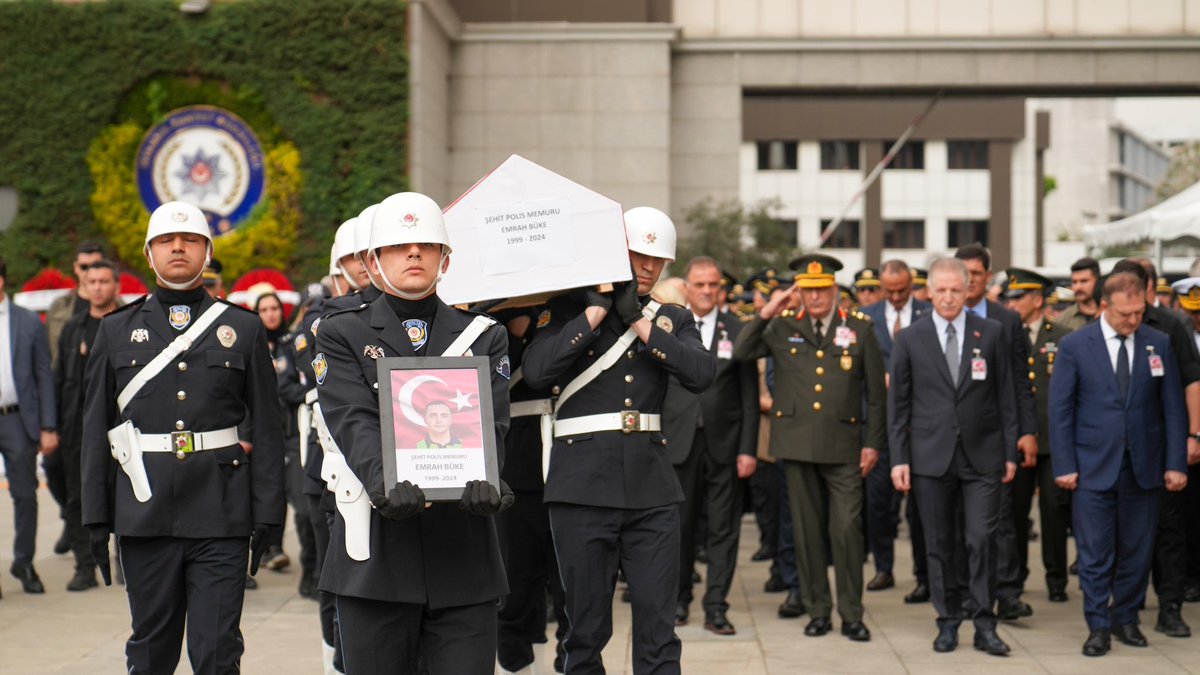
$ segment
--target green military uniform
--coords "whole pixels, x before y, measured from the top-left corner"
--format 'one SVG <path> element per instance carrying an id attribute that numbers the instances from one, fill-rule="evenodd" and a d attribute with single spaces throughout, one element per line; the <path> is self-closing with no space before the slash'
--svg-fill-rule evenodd
<path id="1" fill-rule="evenodd" d="M 757 315 L 743 331 L 734 349 L 734 358 L 747 361 L 770 355 L 775 363 L 774 405 L 770 414 L 772 455 L 783 462 L 795 532 L 797 561 L 803 603 L 813 620 L 805 634 L 818 635 L 826 633 L 832 605 L 826 570 L 826 533 L 832 546 L 838 592 L 838 609 L 846 633 L 848 624 L 861 623 L 864 549 L 862 526 L 863 483 L 859 465 L 862 449 L 865 400 L 866 447 L 881 449 L 886 443 L 886 392 L 883 360 L 870 320 L 860 313 L 839 310 L 836 305 L 824 319 L 822 335 L 817 336 L 812 315 L 786 310 L 767 321 Z M 834 258 L 814 254 L 794 260 L 791 266 L 804 270 L 795 277 L 801 288 L 826 288 L 834 286 L 834 272 L 842 266 Z M 827 626 L 814 631 L 814 624 L 823 619 Z"/>
<path id="2" fill-rule="evenodd" d="M 1026 325 L 1026 331 L 1031 341 L 1027 375 L 1032 385 L 1038 421 L 1038 458 L 1036 467 L 1030 469 L 1020 468 L 1014 481 L 1013 491 L 1015 525 L 1022 570 L 1027 574 L 1029 515 L 1035 486 L 1038 492 L 1042 532 L 1042 556 L 1046 574 L 1046 585 L 1052 597 L 1064 593 L 1067 583 L 1067 526 L 1070 521 L 1070 495 L 1055 484 L 1051 456 L 1049 425 L 1049 403 L 1050 383 L 1059 342 L 1072 330 L 1043 316 L 1037 323 Z M 1027 293 L 1051 293 L 1054 289 L 1050 280 L 1031 271 L 1014 268 L 1007 271 L 1009 277 L 1004 298 L 1017 298 Z"/>

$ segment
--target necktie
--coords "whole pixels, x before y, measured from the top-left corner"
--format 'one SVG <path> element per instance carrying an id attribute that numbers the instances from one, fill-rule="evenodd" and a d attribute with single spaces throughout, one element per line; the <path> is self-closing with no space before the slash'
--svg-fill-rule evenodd
<path id="1" fill-rule="evenodd" d="M 950 373 L 953 382 L 957 383 L 959 370 L 959 352 L 958 341 L 954 325 L 951 323 L 947 325 L 946 333 L 945 352 L 946 363 Z"/>
<path id="2" fill-rule="evenodd" d="M 1123 403 L 1127 399 L 1130 382 L 1130 372 L 1128 360 L 1128 353 L 1126 347 L 1126 339 L 1122 336 L 1118 335 L 1115 339 L 1119 340 L 1119 347 L 1117 355 L 1116 376 Z"/>
<path id="3" fill-rule="evenodd" d="M 1029 340 L 1032 346 L 1034 341 L 1034 337 L 1033 330 L 1029 325 L 1025 326 L 1025 331 Z"/>
<path id="4" fill-rule="evenodd" d="M 824 332 L 823 321 L 819 319 L 815 321 L 815 335 L 817 343 L 820 344 L 823 342 Z"/>
<path id="5" fill-rule="evenodd" d="M 705 336 L 704 325 L 704 320 L 697 317 L 696 319 L 697 327 L 701 335 L 702 343 L 707 349 L 710 346 L 709 342 Z"/>
<path id="6" fill-rule="evenodd" d="M 892 331 L 892 337 L 895 338 L 896 334 L 902 330 L 901 314 L 898 310 L 896 313 L 896 317 Z"/>

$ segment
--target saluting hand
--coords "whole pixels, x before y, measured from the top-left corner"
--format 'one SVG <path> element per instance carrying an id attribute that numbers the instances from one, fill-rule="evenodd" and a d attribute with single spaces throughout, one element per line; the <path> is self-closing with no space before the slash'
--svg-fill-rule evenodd
<path id="1" fill-rule="evenodd" d="M 1169 470 L 1165 472 L 1164 477 L 1167 491 L 1172 492 L 1180 492 L 1186 488 L 1188 480 L 1187 474 L 1183 472 Z"/>
<path id="2" fill-rule="evenodd" d="M 769 320 L 778 314 L 792 294 L 796 287 L 786 289 L 777 289 L 771 295 L 770 299 L 759 311 L 759 316 L 765 320 Z"/>
<path id="3" fill-rule="evenodd" d="M 1055 483 L 1064 490 L 1073 491 L 1077 488 L 1079 475 L 1078 472 L 1055 477 Z"/>

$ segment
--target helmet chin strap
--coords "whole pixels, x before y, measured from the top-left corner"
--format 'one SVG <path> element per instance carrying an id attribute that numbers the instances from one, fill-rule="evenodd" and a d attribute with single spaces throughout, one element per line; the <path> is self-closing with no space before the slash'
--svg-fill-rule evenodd
<path id="1" fill-rule="evenodd" d="M 155 266 L 153 256 L 149 254 L 149 245 L 146 246 L 146 251 L 150 266 L 156 277 L 157 283 L 166 288 L 179 291 L 190 290 L 195 287 L 195 283 L 202 278 L 205 268 L 210 264 L 212 251 L 212 244 L 210 241 L 207 245 L 205 261 L 200 270 L 191 280 L 185 283 L 176 283 L 168 281 L 158 272 Z"/>
<path id="2" fill-rule="evenodd" d="M 343 267 L 342 272 L 342 277 L 348 285 L 350 290 L 361 290 L 361 288 L 354 279 L 352 275 L 347 271 Z M 340 262 L 338 267 L 341 268 Z"/>
<path id="3" fill-rule="evenodd" d="M 370 251 L 368 255 L 375 257 L 376 262 L 379 266 L 380 272 L 379 277 L 390 291 L 401 298 L 406 300 L 413 301 L 419 300 L 428 296 L 442 279 L 443 275 L 441 271 L 446 261 L 447 255 L 443 246 L 437 269 L 438 273 L 435 279 L 422 291 L 415 293 L 403 291 L 398 288 L 391 282 L 379 261 L 375 251 Z"/>

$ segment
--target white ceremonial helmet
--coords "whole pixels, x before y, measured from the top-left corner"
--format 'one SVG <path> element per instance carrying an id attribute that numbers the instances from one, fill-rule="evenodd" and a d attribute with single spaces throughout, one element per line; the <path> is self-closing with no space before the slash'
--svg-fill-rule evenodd
<path id="1" fill-rule="evenodd" d="M 352 256 L 357 253 L 356 242 L 356 231 L 358 219 L 353 217 L 341 224 L 336 232 L 331 254 L 330 274 L 334 274 L 333 270 L 337 269 L 336 274 L 343 275 L 351 289 L 359 289 L 357 283 L 351 275 L 345 275 L 341 269 L 340 264 L 341 259 L 347 256 Z"/>
<path id="2" fill-rule="evenodd" d="M 422 194 L 411 192 L 393 194 L 381 202 L 373 215 L 368 255 L 378 258 L 377 253 L 382 247 L 395 245 L 429 243 L 440 244 L 442 249 L 438 266 L 438 275 L 428 287 L 419 293 L 411 293 L 399 290 L 387 277 L 380 264 L 381 280 L 392 292 L 405 299 L 416 300 L 426 296 L 442 280 L 442 270 L 451 251 L 449 238 L 441 208 L 430 198 Z"/>
<path id="3" fill-rule="evenodd" d="M 625 228 L 629 250 L 646 255 L 673 261 L 676 254 L 676 231 L 672 220 L 663 212 L 652 207 L 635 207 L 625 212 L 624 217 Z"/>
<path id="4" fill-rule="evenodd" d="M 353 241 L 355 254 L 364 254 L 369 248 L 373 217 L 380 204 L 372 204 L 364 209 L 355 220 Z"/>
<path id="5" fill-rule="evenodd" d="M 182 201 L 171 201 L 158 206 L 150 216 L 144 244 L 144 252 L 157 278 L 157 284 L 173 290 L 187 290 L 200 278 L 211 260 L 214 245 L 207 219 L 198 207 Z M 153 257 L 149 253 L 151 240 L 163 235 L 180 233 L 203 235 L 207 242 L 205 260 L 197 276 L 187 283 L 181 284 L 169 282 L 162 278 L 154 267 Z"/>
<path id="6" fill-rule="evenodd" d="M 343 272 L 339 264 L 340 256 L 336 255 L 338 251 L 336 243 L 331 246 L 329 268 L 328 273 L 331 277 L 336 276 L 344 276 Z"/>

